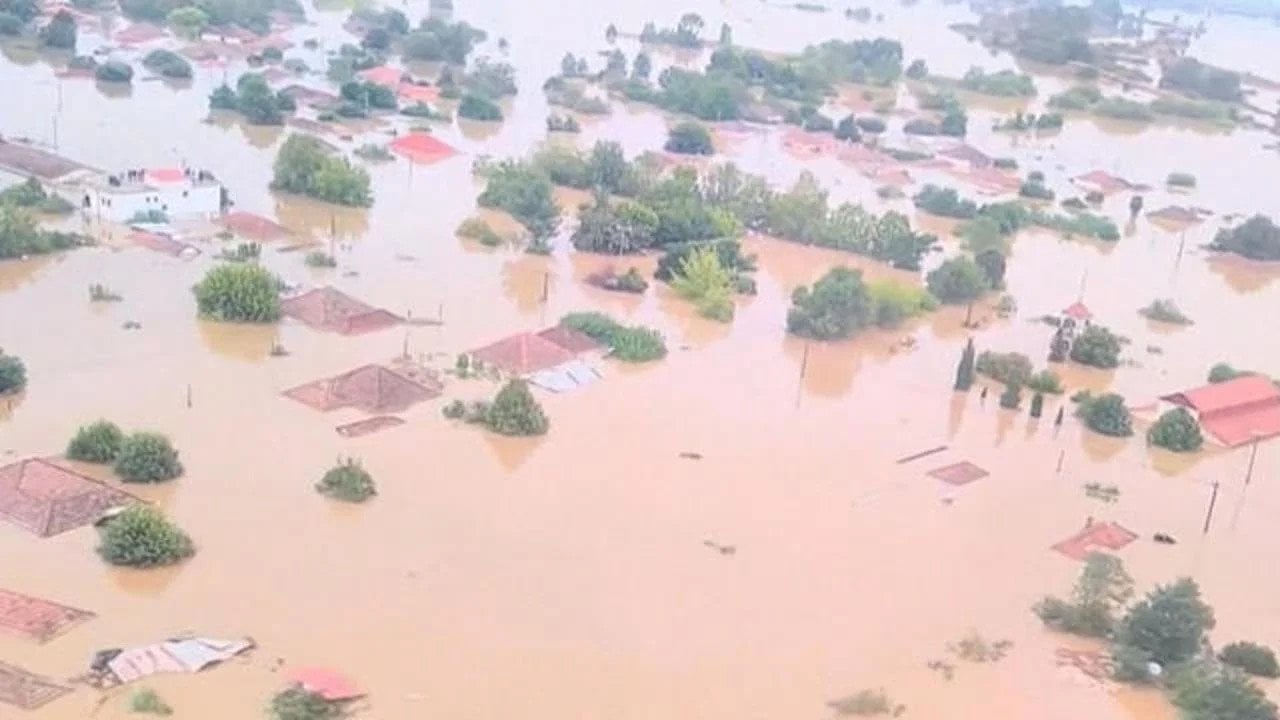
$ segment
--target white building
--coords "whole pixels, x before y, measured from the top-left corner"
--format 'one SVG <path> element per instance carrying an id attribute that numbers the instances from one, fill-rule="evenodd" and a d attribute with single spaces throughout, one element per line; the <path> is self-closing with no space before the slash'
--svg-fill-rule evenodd
<path id="1" fill-rule="evenodd" d="M 87 215 L 95 220 L 125 223 L 154 211 L 162 213 L 169 218 L 198 217 L 211 218 L 219 214 L 222 208 L 223 187 L 210 172 L 186 168 L 131 169 L 113 175 L 84 170 L 69 174 L 56 183 L 55 190 Z"/>

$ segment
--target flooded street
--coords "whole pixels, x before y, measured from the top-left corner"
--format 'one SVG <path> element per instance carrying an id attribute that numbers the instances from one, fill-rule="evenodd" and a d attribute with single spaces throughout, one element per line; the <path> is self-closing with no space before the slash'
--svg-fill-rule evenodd
<path id="1" fill-rule="evenodd" d="M 1117 244 L 1024 230 L 1012 244 L 1006 286 L 1019 311 L 1001 320 L 993 296 L 973 309 L 981 327 L 966 330 L 961 306 L 839 343 L 808 342 L 785 332 L 791 292 L 840 264 L 923 285 L 923 277 L 858 256 L 752 235 L 743 244 L 758 257 L 758 295 L 739 299 L 733 324 L 709 322 L 661 282 L 642 296 L 605 292 L 584 282 L 594 270 L 635 266 L 650 276 L 655 260 L 574 253 L 563 228 L 548 258 L 457 238 L 455 228 L 476 213 L 475 159 L 524 156 L 544 142 L 547 105 L 540 87 L 567 52 L 598 59 L 608 23 L 627 34 L 698 11 L 710 33 L 728 21 L 740 46 L 787 53 L 829 38 L 892 36 L 943 75 L 1018 67 L 945 27 L 975 18 L 963 5 L 872 3 L 880 24 L 749 0 L 626 3 L 457 0 L 456 16 L 490 33 L 479 53 L 497 57 L 504 37 L 520 88 L 501 127 L 436 124 L 435 134 L 461 152 L 437 164 L 370 163 L 375 206 L 359 211 L 268 191 L 275 152 L 292 129 L 204 120 L 222 69 L 201 66 L 187 87 L 137 79 L 126 96 L 106 97 L 91 79 L 58 78 L 48 57 L 4 46 L 0 83 L 23 101 L 0 106 L 0 134 L 45 142 L 63 155 L 100 168 L 187 166 L 211 169 L 240 208 L 278 220 L 294 237 L 264 246 L 261 263 L 290 283 L 331 286 L 403 316 L 444 319 L 349 338 L 293 322 L 247 327 L 197 319 L 191 288 L 215 262 L 211 247 L 189 262 L 104 236 L 99 246 L 0 264 L 0 347 L 27 363 L 29 391 L 0 406 L 0 463 L 60 454 L 77 427 L 100 418 L 169 434 L 187 470 L 175 483 L 125 488 L 160 507 L 196 541 L 197 555 L 170 570 L 111 569 L 96 555 L 97 533 L 88 527 L 44 540 L 0 522 L 0 586 L 91 611 L 96 617 L 44 646 L 0 633 L 0 659 L 59 680 L 83 673 L 93 652 L 190 633 L 255 639 L 254 653 L 204 673 L 148 679 L 182 720 L 255 719 L 285 682 L 280 664 L 341 667 L 370 694 L 358 718 L 768 720 L 832 717 L 827 701 L 880 687 L 914 719 L 1173 720 L 1176 711 L 1157 693 L 1095 683 L 1054 661 L 1064 637 L 1047 632 L 1029 608 L 1044 595 L 1067 593 L 1081 564 L 1049 549 L 1093 518 L 1118 522 L 1142 536 L 1121 554 L 1140 591 L 1182 575 L 1194 576 L 1218 616 L 1214 645 L 1242 639 L 1280 646 L 1280 575 L 1257 571 L 1277 557 L 1280 445 L 1262 443 L 1247 487 L 1248 448 L 1176 456 L 1143 442 L 1099 437 L 1073 420 L 1067 396 L 1082 388 L 1120 392 L 1135 406 L 1200 383 L 1216 361 L 1280 376 L 1280 342 L 1265 326 L 1280 303 L 1280 268 L 1215 257 L 1204 248 L 1229 213 L 1280 215 L 1280 157 L 1266 132 L 1153 125 L 1141 131 L 1082 116 L 1057 134 L 1035 138 L 990 130 L 1010 109 L 970 106 L 968 144 L 1043 173 L 1065 198 L 1070 178 L 1098 168 L 1150 186 L 1145 208 L 1195 204 L 1216 214 L 1183 234 L 1128 218 L 1128 192 L 1110 195 L 1101 211 L 1123 229 Z M 341 438 L 333 427 L 367 417 L 352 408 L 323 414 L 280 395 L 288 388 L 408 352 L 447 367 L 458 353 L 589 308 L 661 330 L 671 351 L 664 361 L 634 367 L 606 361 L 603 381 L 569 394 L 538 393 L 552 426 L 541 439 L 507 438 L 440 418 L 446 401 L 491 396 L 495 383 L 446 377 L 444 395 L 401 414 L 406 424 L 360 438 Z M 1116 371 L 1061 365 L 1067 395 L 1049 398 L 1042 421 L 1000 410 L 995 398 L 952 393 L 956 362 L 970 335 L 981 350 L 1022 351 L 1043 367 L 1053 329 L 1038 320 L 1080 300 L 1128 342 Z M 904 212 L 955 250 L 945 221 L 876 195 L 876 184 L 834 157 L 800 158 L 782 148 L 783 126 L 732 143 L 722 157 L 785 188 L 807 169 L 839 200 Z M 671 120 L 652 107 L 614 103 L 612 116 L 589 121 L 573 143 L 618 140 L 629 156 L 660 148 Z M 127 686 L 102 693 L 84 688 L 34 711 L 0 716 L 46 720 L 130 718 Z M 311 487 L 339 457 L 358 457 L 378 482 L 379 497 L 359 507 L 326 501 Z M 314 68 L 343 41 L 347 7 L 306 7 L 310 23 L 288 34 Z M 1277 31 L 1258 21 L 1214 17 L 1204 38 L 1219 63 L 1242 69 L 1231 49 Z M 1013 644 L 1001 662 L 967 663 L 947 648 L 971 633 Z M 1196 323 L 1180 328 L 1148 322 L 1137 310 L 1159 298 L 1172 298 Z M 990 476 L 957 488 L 924 473 L 966 459 Z M 335 248 L 337 269 L 311 269 L 289 243 Z M 1072 82 L 1038 74 L 1034 111 Z M 1165 190 L 1166 175 L 1193 171 L 1199 186 L 1190 196 Z M 1121 489 L 1114 505 L 1086 497 L 1081 486 L 1095 481 Z M 87 287 L 107 284 L 124 302 L 90 304 Z M 1212 528 L 1201 534 L 1212 482 L 1221 482 Z M 574 211 L 584 193 L 560 192 L 561 204 Z M 428 7 L 413 1 L 400 7 L 415 22 Z M 1173 547 L 1147 541 L 1157 531 L 1180 539 Z M 909 463 L 897 460 L 942 445 L 946 450 Z M 934 660 L 954 665 L 950 680 L 928 666 Z M 81 26 L 82 49 L 102 39 Z M 639 43 L 623 37 L 618 45 L 632 58 Z M 303 50 L 304 38 L 321 38 L 322 51 Z M 348 151 L 376 134 L 335 143 Z M 1279 701 L 1280 685 L 1258 684 Z"/>

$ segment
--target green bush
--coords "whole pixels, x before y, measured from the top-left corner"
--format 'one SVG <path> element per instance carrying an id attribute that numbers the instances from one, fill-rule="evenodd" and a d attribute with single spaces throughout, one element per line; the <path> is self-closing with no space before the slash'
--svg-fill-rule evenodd
<path id="1" fill-rule="evenodd" d="M 487 410 L 485 424 L 493 431 L 503 435 L 520 436 L 532 436 L 545 434 L 549 428 L 549 422 L 541 407 L 531 393 L 526 382 L 519 379 L 511 379 L 497 394 Z"/>
<path id="2" fill-rule="evenodd" d="M 1198 663 L 1175 673 L 1170 682 L 1173 690 L 1173 702 L 1184 720 L 1277 720 L 1277 706 L 1242 673 L 1231 667 L 1214 666 L 1208 663 Z"/>
<path id="3" fill-rule="evenodd" d="M 318 492 L 328 497 L 347 502 L 362 502 L 377 494 L 373 478 L 357 461 L 347 460 L 328 470 L 315 487 Z"/>
<path id="4" fill-rule="evenodd" d="M 341 709 L 338 705 L 331 703 L 317 693 L 311 692 L 299 686 L 295 686 L 277 693 L 270 702 L 269 711 L 272 720 L 337 720 L 342 717 Z"/>
<path id="5" fill-rule="evenodd" d="M 165 77 L 177 79 L 187 79 L 192 77 L 192 67 L 186 59 L 174 52 L 162 49 L 152 51 L 145 56 L 142 62 L 143 66 Z"/>
<path id="6" fill-rule="evenodd" d="M 1135 648 L 1147 654 L 1155 662 L 1166 667 L 1192 659 L 1201 652 L 1207 632 L 1216 625 L 1213 610 L 1202 600 L 1197 582 L 1189 578 L 1182 578 L 1171 584 L 1156 587 L 1142 600 L 1132 606 L 1116 630 L 1115 639 L 1118 644 Z"/>
<path id="7" fill-rule="evenodd" d="M 152 689 L 141 689 L 131 694 L 129 705 L 130 712 L 141 714 L 150 714 L 164 716 L 170 716 L 173 712 L 172 708 Z"/>
<path id="8" fill-rule="evenodd" d="M 810 288 L 805 286 L 796 289 L 792 295 L 792 305 L 787 316 L 787 331 L 797 335 L 818 340 L 840 340 L 850 337 L 868 325 L 872 321 L 873 303 L 860 270 L 841 267 L 831 269 Z"/>
<path id="9" fill-rule="evenodd" d="M 705 126 L 695 122 L 688 121 L 677 124 L 669 132 L 669 136 L 663 148 L 669 152 L 683 154 L 710 155 L 715 153 L 711 135 Z"/>
<path id="10" fill-rule="evenodd" d="M 1192 174 L 1184 172 L 1173 172 L 1168 175 L 1166 183 L 1171 187 L 1182 188 L 1193 188 L 1197 185 L 1196 177 Z"/>
<path id="11" fill-rule="evenodd" d="M 158 510 L 148 505 L 131 505 L 108 521 L 100 530 L 100 544 L 97 551 L 103 559 L 113 565 L 137 567 L 151 567 L 174 564 L 193 555 L 195 551 L 194 545 L 188 536 L 164 517 Z"/>
<path id="12" fill-rule="evenodd" d="M 1275 654 L 1270 648 L 1256 643 L 1243 641 L 1229 644 L 1220 651 L 1219 658 L 1222 663 L 1238 668 L 1251 675 L 1270 678 L 1280 677 L 1280 666 L 1277 662 Z"/>
<path id="13" fill-rule="evenodd" d="M 897 327 L 905 320 L 936 309 L 937 300 L 924 289 L 908 283 L 887 278 L 866 283 L 869 297 L 874 307 L 874 321 L 877 326 L 885 328 Z"/>
<path id="14" fill-rule="evenodd" d="M 597 312 L 579 312 L 566 315 L 562 317 L 559 324 L 582 333 L 612 349 L 611 356 L 626 362 L 646 362 L 661 359 L 668 353 L 663 337 L 657 331 L 641 326 L 626 327 L 607 315 Z"/>
<path id="15" fill-rule="evenodd" d="M 549 237 L 554 235 L 559 223 L 560 210 L 553 197 L 554 188 L 548 176 L 530 163 L 504 161 L 486 171 L 487 185 L 476 201 L 483 207 L 497 208 L 508 212 L 523 224 L 536 237 Z"/>
<path id="16" fill-rule="evenodd" d="M 973 201 L 961 198 L 954 188 L 944 188 L 931 184 L 927 184 L 912 198 L 915 206 L 932 214 L 950 218 L 967 219 L 973 218 L 977 213 L 978 207 Z"/>
<path id="17" fill-rule="evenodd" d="M 1233 253 L 1252 260 L 1273 261 L 1280 260 L 1280 228 L 1268 217 L 1261 215 L 1255 215 L 1243 223 L 1234 227 L 1221 229 L 1217 232 L 1211 245 L 1212 249 L 1223 252 Z"/>
<path id="18" fill-rule="evenodd" d="M 166 436 L 157 433 L 137 432 L 125 438 L 121 443 L 115 459 L 114 471 L 126 482 L 149 483 L 161 482 L 173 479 L 184 473 L 177 453 Z"/>
<path id="19" fill-rule="evenodd" d="M 963 77 L 959 83 L 961 87 L 972 92 L 1001 97 L 1031 97 L 1036 95 L 1036 90 L 1032 77 L 1009 70 L 1003 70 L 989 74 L 980 68 L 972 67 Z"/>
<path id="20" fill-rule="evenodd" d="M 1009 409 L 1018 409 L 1021 401 L 1021 386 L 1015 383 L 1011 383 L 1006 385 L 999 399 L 999 403 L 1002 408 Z"/>
<path id="21" fill-rule="evenodd" d="M 133 76 L 133 70 L 131 66 L 124 62 L 116 60 L 107 60 L 96 67 L 94 73 L 95 79 L 100 82 L 117 83 L 130 83 Z"/>
<path id="22" fill-rule="evenodd" d="M 1045 369 L 1029 377 L 1026 384 L 1028 388 L 1036 392 L 1057 395 L 1063 393 L 1063 388 L 1060 378 L 1051 369 Z"/>
<path id="23" fill-rule="evenodd" d="M 1182 325 L 1190 325 L 1194 322 L 1184 314 L 1180 310 L 1172 300 L 1162 299 L 1156 299 L 1148 306 L 1139 311 L 1143 316 L 1153 321 Z"/>
<path id="24" fill-rule="evenodd" d="M 946 260 L 938 267 L 928 273 L 926 277 L 926 283 L 930 292 L 942 302 L 948 304 L 967 304 L 973 302 L 989 289 L 988 281 L 984 272 L 973 260 L 966 256 L 960 256 Z"/>
<path id="25" fill-rule="evenodd" d="M 476 94 L 467 94 L 462 97 L 457 110 L 458 117 L 477 121 L 500 122 L 504 117 L 500 107 L 490 99 Z"/>
<path id="26" fill-rule="evenodd" d="M 74 18 L 67 10 L 63 9 L 56 12 L 46 25 L 39 30 L 39 38 L 42 44 L 47 47 L 59 49 L 74 50 L 77 42 L 77 26 Z"/>
<path id="27" fill-rule="evenodd" d="M 975 368 L 979 374 L 985 375 L 1002 384 L 1029 385 L 1032 379 L 1033 371 L 1032 361 L 1025 355 L 1017 352 L 1000 353 L 991 351 L 983 351 L 977 358 Z"/>
<path id="28" fill-rule="evenodd" d="M 220 265 L 211 269 L 194 289 L 199 315 L 218 321 L 256 323 L 274 322 L 280 318 L 279 280 L 264 268 L 255 264 L 236 264 L 232 265 Z"/>
<path id="29" fill-rule="evenodd" d="M 0 349 L 0 395 L 15 393 L 23 389 L 26 384 L 26 367 L 19 357 L 6 354 Z"/>
<path id="30" fill-rule="evenodd" d="M 1229 381 L 1239 377 L 1254 374 L 1244 370 L 1239 370 L 1226 363 L 1217 363 L 1211 367 L 1207 377 L 1208 382 L 1212 384 L 1216 384 Z"/>
<path id="31" fill-rule="evenodd" d="M 1203 436 L 1197 421 L 1187 409 L 1179 407 L 1166 411 L 1148 431 L 1148 440 L 1151 444 L 1176 452 L 1195 452 L 1203 446 Z"/>
<path id="32" fill-rule="evenodd" d="M 304 264 L 309 267 L 322 268 L 333 268 L 337 266 L 337 261 L 333 256 L 323 251 L 311 251 L 304 257 Z"/>
<path id="33" fill-rule="evenodd" d="M 99 420 L 89 425 L 80 427 L 68 446 L 65 454 L 68 459 L 94 463 L 113 463 L 120 452 L 125 436 L 119 427 L 113 423 L 105 420 Z"/>
<path id="34" fill-rule="evenodd" d="M 1081 332 L 1072 345 L 1069 357 L 1074 361 L 1081 364 L 1104 369 L 1114 368 L 1118 366 L 1121 347 L 1120 338 L 1106 328 L 1098 325 L 1089 325 Z"/>
<path id="35" fill-rule="evenodd" d="M 1132 419 L 1129 411 L 1120 395 L 1111 393 L 1082 401 L 1081 410 L 1084 421 L 1087 427 L 1100 434 L 1115 437 L 1126 437 L 1132 435 Z"/>

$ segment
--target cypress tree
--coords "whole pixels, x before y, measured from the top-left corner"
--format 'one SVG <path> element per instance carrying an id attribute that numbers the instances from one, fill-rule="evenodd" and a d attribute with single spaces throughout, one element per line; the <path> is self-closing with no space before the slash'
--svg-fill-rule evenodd
<path id="1" fill-rule="evenodd" d="M 957 367 L 954 390 L 967 392 L 972 385 L 975 374 L 975 350 L 972 338 L 971 337 L 962 353 L 961 358 Z"/>
<path id="2" fill-rule="evenodd" d="M 1031 418 L 1041 418 L 1044 401 L 1044 396 L 1042 392 L 1036 392 L 1033 397 L 1031 403 L 1029 413 Z"/>

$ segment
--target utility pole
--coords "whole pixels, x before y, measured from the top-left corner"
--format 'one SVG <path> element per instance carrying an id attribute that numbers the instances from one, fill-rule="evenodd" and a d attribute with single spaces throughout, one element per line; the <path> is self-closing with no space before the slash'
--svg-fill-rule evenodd
<path id="1" fill-rule="evenodd" d="M 1219 481 L 1214 481 L 1212 485 L 1212 492 L 1206 514 L 1202 533 L 1207 535 L 1210 528 L 1211 521 L 1217 498 L 1219 487 Z"/>
<path id="2" fill-rule="evenodd" d="M 1256 432 L 1253 434 L 1253 441 L 1248 465 L 1244 483 L 1246 486 L 1250 484 L 1255 462 L 1260 438 Z"/>
<path id="3" fill-rule="evenodd" d="M 802 362 L 800 369 L 800 379 L 803 379 L 806 375 L 810 349 L 810 343 L 806 341 L 803 349 Z"/>

